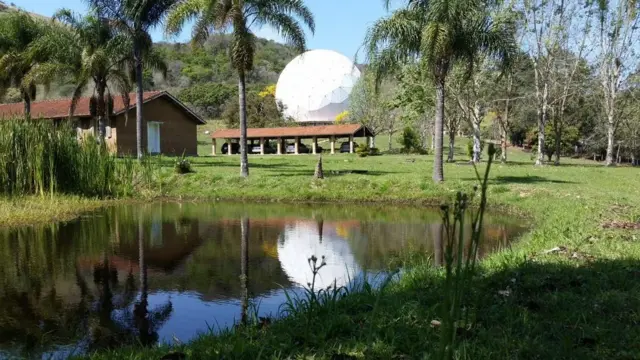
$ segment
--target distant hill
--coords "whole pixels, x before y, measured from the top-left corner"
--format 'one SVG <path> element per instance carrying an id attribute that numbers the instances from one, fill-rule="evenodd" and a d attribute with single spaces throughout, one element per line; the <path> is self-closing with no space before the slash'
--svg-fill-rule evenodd
<path id="1" fill-rule="evenodd" d="M 4 1 L 0 1 L 0 13 L 8 11 L 12 11 L 20 10 L 19 8 L 14 5 L 16 4 L 11 3 L 7 3 Z M 35 17 L 43 19 L 49 19 L 48 17 L 36 13 L 28 12 L 30 14 Z"/>

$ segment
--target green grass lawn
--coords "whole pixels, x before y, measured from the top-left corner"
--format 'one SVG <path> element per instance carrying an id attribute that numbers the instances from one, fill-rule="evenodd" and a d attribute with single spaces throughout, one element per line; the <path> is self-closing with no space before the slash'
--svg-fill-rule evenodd
<path id="1" fill-rule="evenodd" d="M 636 230 L 611 229 L 604 225 L 614 222 L 637 223 L 640 219 L 640 169 L 628 167 L 605 168 L 594 162 L 564 159 L 562 166 L 533 167 L 529 154 L 513 149 L 508 165 L 496 164 L 491 170 L 489 200 L 493 209 L 525 215 L 531 230 L 515 242 L 510 249 L 491 255 L 481 263 L 479 274 L 474 280 L 474 295 L 465 304 L 474 309 L 473 328 L 460 334 L 462 344 L 460 358 L 479 359 L 639 359 L 640 354 L 640 233 Z M 216 336 L 204 335 L 191 343 L 173 348 L 184 353 L 191 359 L 424 359 L 438 347 L 438 329 L 429 325 L 438 315 L 443 276 L 420 253 L 407 257 L 406 272 L 401 280 L 379 291 L 363 290 L 309 312 L 299 312 L 265 327 L 247 326 Z M 250 179 L 239 178 L 239 160 L 237 156 L 201 157 L 192 159 L 194 174 L 174 175 L 167 158 L 158 178 L 158 195 L 175 197 L 283 201 L 350 201 L 367 202 L 388 201 L 420 204 L 437 203 L 450 199 L 459 190 L 470 191 L 476 182 L 473 168 L 465 163 L 446 164 L 444 184 L 431 182 L 432 156 L 385 156 L 361 158 L 352 155 L 323 156 L 326 179 L 312 180 L 316 157 L 307 155 L 289 156 L 250 156 Z M 150 349 L 123 349 L 93 355 L 97 359 L 157 359 L 171 350 L 165 347 Z M 368 171 L 356 175 L 353 171 Z"/>

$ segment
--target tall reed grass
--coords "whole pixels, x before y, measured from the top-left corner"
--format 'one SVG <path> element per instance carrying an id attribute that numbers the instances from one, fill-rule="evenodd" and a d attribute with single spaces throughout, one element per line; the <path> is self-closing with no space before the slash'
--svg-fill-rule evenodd
<path id="1" fill-rule="evenodd" d="M 494 144 L 489 144 L 488 151 L 488 160 L 484 175 L 480 174 L 474 164 L 474 168 L 479 185 L 474 188 L 474 193 L 470 196 L 461 192 L 457 193 L 453 206 L 446 204 L 441 206 L 445 245 L 445 280 L 441 308 L 440 345 L 436 359 L 441 360 L 452 360 L 458 357 L 457 351 L 459 346 L 458 335 L 472 329 L 473 323 L 471 319 L 474 315 L 471 311 L 474 307 L 472 296 L 473 281 L 478 257 L 478 249 L 482 240 L 482 230 L 487 203 L 487 192 L 491 167 L 496 151 Z M 471 240 L 465 250 L 465 219 L 470 206 L 470 201 L 479 193 L 480 200 L 477 208 L 471 210 Z"/>
<path id="2" fill-rule="evenodd" d="M 126 196 L 132 194 L 137 186 L 150 180 L 151 165 L 148 161 L 139 163 L 131 158 L 120 158 L 109 152 L 105 144 L 98 144 L 93 138 L 86 138 L 80 142 L 77 138 L 76 131 L 68 122 L 56 124 L 48 120 L 37 120 L 16 119 L 0 121 L 0 195 L 11 196 L 29 195 L 52 196 L 58 193 L 73 194 L 99 198 Z"/>

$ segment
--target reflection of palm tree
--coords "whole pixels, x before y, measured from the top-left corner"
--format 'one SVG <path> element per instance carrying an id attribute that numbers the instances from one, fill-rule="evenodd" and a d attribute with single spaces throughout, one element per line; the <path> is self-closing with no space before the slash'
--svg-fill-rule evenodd
<path id="1" fill-rule="evenodd" d="M 246 216 L 241 219 L 241 273 L 240 277 L 241 287 L 241 322 L 244 326 L 247 322 L 248 298 L 248 251 L 249 246 L 248 242 L 249 238 L 249 220 Z"/>
<path id="2" fill-rule="evenodd" d="M 158 339 L 157 329 L 169 318 L 172 311 L 172 304 L 170 301 L 156 310 L 148 311 L 148 270 L 144 253 L 144 222 L 141 216 L 138 221 L 139 266 L 140 270 L 140 301 L 134 305 L 133 316 L 134 326 L 138 331 L 139 341 L 142 345 L 147 346 L 155 344 Z"/>

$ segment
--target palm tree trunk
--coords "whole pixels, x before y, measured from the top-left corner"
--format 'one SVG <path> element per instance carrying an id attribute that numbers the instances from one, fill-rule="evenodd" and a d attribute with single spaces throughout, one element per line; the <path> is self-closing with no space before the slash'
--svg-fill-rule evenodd
<path id="1" fill-rule="evenodd" d="M 433 173 L 433 178 L 434 182 L 440 182 L 444 181 L 443 166 L 443 128 L 445 112 L 444 114 L 445 98 L 445 83 L 444 79 L 438 79 L 436 86 L 436 102 L 435 125 L 434 143 L 435 147 L 435 153 Z"/>
<path id="2" fill-rule="evenodd" d="M 241 219 L 241 273 L 240 277 L 241 285 L 241 322 L 244 326 L 247 324 L 248 316 L 247 317 L 248 303 L 248 252 L 249 230 L 249 220 L 246 216 Z"/>
<path id="3" fill-rule="evenodd" d="M 142 160 L 143 152 L 143 143 L 142 145 L 143 138 L 142 134 L 143 128 L 143 111 L 142 107 L 143 101 L 143 75 L 142 54 L 137 43 L 134 47 L 134 53 L 135 71 L 137 88 L 136 93 L 136 140 L 137 158 Z"/>
<path id="4" fill-rule="evenodd" d="M 105 98 L 106 84 L 98 84 L 97 89 L 98 96 L 97 103 L 98 130 L 98 140 L 101 144 L 105 142 L 104 141 L 106 136 L 106 126 L 105 121 L 106 107 Z"/>
<path id="5" fill-rule="evenodd" d="M 240 143 L 241 165 L 241 176 L 245 178 L 249 176 L 248 160 L 247 153 L 247 125 L 246 102 L 246 88 L 245 75 L 243 71 L 240 71 L 239 74 L 238 91 L 239 89 L 239 106 L 240 128 Z"/>

